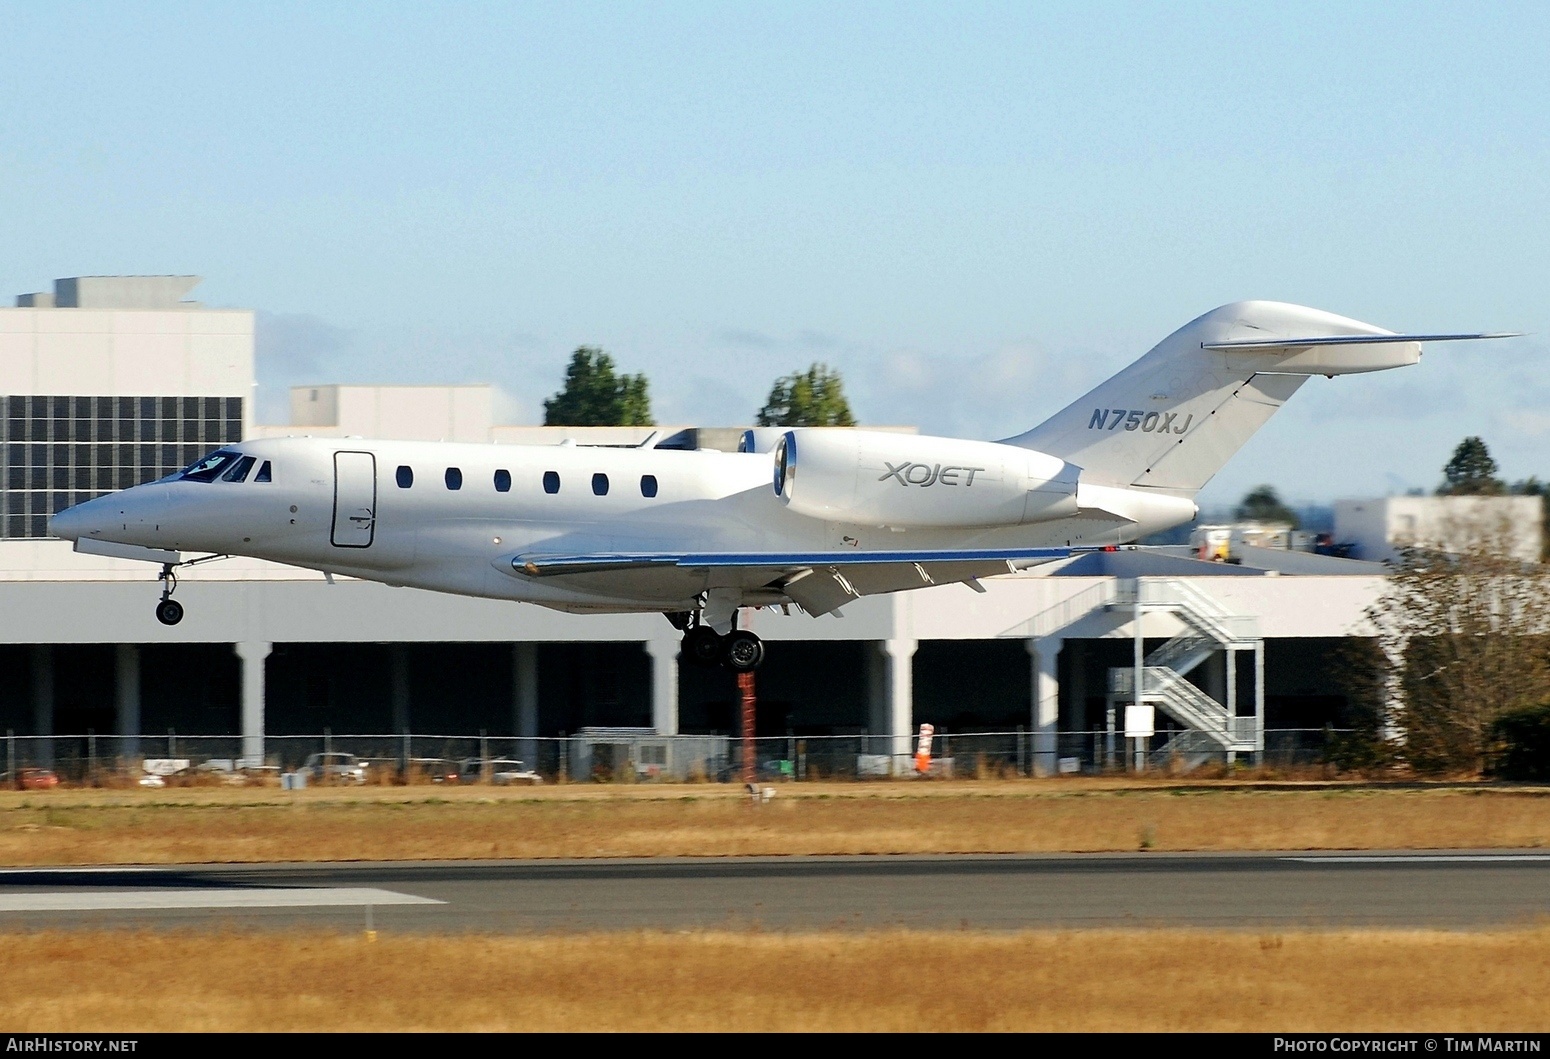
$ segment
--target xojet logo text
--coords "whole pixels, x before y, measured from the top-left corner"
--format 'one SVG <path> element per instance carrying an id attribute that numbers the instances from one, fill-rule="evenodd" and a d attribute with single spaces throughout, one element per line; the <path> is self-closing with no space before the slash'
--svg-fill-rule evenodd
<path id="1" fill-rule="evenodd" d="M 927 487 L 937 484 L 952 486 L 972 486 L 976 474 L 985 471 L 982 467 L 947 466 L 910 462 L 901 463 L 897 465 L 884 461 L 887 472 L 876 480 L 882 482 L 895 479 L 904 487 L 912 486 Z"/>
<path id="2" fill-rule="evenodd" d="M 1130 431 L 1183 434 L 1187 432 L 1192 422 L 1193 414 L 1189 414 L 1182 422 L 1175 423 L 1180 413 L 1121 409 L 1095 409 L 1089 422 L 1089 429 L 1114 430 L 1123 425 L 1125 430 Z"/>

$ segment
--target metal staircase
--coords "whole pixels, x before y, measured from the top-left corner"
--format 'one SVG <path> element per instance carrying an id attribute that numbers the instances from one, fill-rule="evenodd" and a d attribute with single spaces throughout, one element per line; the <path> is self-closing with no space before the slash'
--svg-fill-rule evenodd
<path id="1" fill-rule="evenodd" d="M 1233 614 L 1214 599 L 1188 582 L 1172 579 L 1140 578 L 1119 583 L 1106 609 L 1131 612 L 1138 620 L 1145 612 L 1169 612 L 1184 626 L 1180 632 L 1145 656 L 1141 670 L 1141 689 L 1135 693 L 1135 667 L 1110 668 L 1108 694 L 1111 709 L 1117 702 L 1150 704 L 1182 727 L 1153 752 L 1153 760 L 1181 756 L 1188 767 L 1224 753 L 1228 756 L 1260 749 L 1259 717 L 1235 715 L 1231 675 L 1227 703 L 1216 700 L 1185 677 L 1219 651 L 1255 650 L 1261 643 L 1255 618 Z"/>

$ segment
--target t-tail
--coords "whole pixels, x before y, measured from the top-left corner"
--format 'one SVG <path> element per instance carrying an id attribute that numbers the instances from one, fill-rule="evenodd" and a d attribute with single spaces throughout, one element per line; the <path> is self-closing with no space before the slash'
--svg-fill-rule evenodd
<path id="1" fill-rule="evenodd" d="M 1363 373 L 1414 364 L 1420 359 L 1421 342 L 1506 337 L 1507 333 L 1447 334 L 1397 334 L 1369 324 L 1311 308 L 1269 301 L 1244 301 L 1217 308 L 1177 330 L 1134 363 L 1039 426 L 1004 442 L 1054 455 L 1081 468 L 1084 483 L 1147 488 L 1182 497 L 1193 497 L 1310 376 Z"/>

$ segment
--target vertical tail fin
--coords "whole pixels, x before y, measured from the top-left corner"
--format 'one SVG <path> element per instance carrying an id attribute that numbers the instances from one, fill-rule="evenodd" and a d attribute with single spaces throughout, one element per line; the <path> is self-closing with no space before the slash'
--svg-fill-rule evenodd
<path id="1" fill-rule="evenodd" d="M 1203 315 L 1167 337 L 1144 356 L 1042 424 L 1005 442 L 1054 455 L 1082 468 L 1082 481 L 1127 487 L 1151 487 L 1174 495 L 1193 496 L 1311 375 L 1370 371 L 1417 362 L 1420 336 L 1404 336 L 1334 314 L 1284 303 L 1252 301 L 1230 304 Z"/>

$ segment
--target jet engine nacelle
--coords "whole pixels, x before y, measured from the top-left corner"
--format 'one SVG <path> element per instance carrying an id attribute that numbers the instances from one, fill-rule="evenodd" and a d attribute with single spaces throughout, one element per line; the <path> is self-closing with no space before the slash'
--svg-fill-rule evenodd
<path id="1" fill-rule="evenodd" d="M 774 447 L 774 490 L 792 510 L 818 519 L 900 527 L 963 527 L 1024 524 L 1076 515 L 1079 468 L 1044 453 L 997 443 L 846 429 L 811 428 L 788 431 Z"/>

